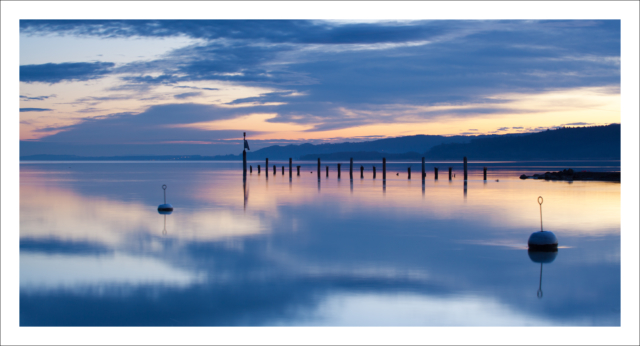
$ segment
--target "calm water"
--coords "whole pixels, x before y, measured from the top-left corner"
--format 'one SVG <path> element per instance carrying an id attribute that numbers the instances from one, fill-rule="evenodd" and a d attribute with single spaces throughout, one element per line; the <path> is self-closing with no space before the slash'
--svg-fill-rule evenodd
<path id="1" fill-rule="evenodd" d="M 295 325 L 330 326 L 439 326 L 620 325 L 620 183 L 599 182 L 550 182 L 518 179 L 519 175 L 569 168 L 580 170 L 619 170 L 619 162 L 511 162 L 473 163 L 465 190 L 460 163 L 428 163 L 425 184 L 421 183 L 419 163 L 388 164 L 387 182 L 383 186 L 381 166 L 377 161 L 377 179 L 371 179 L 371 163 L 365 163 L 365 179 L 360 179 L 360 163 L 355 164 L 353 182 L 349 180 L 348 163 L 342 163 L 342 179 L 337 179 L 335 163 L 329 163 L 331 176 L 317 179 L 315 162 L 302 163 L 301 176 L 280 173 L 283 162 L 275 162 L 278 173 L 265 175 L 264 162 L 252 162 L 253 169 L 244 186 L 239 163 L 201 162 L 61 162 L 20 164 L 20 325 L 27 326 L 290 326 Z M 561 246 L 554 260 L 542 265 L 528 254 L 526 243 L 530 234 L 541 229 L 537 196 L 543 196 L 543 229 L 555 232 Z M 167 201 L 176 208 L 171 215 L 160 215 L 155 208 L 163 202 L 162 184 L 168 184 Z M 482 166 L 490 167 L 488 181 L 482 181 Z M 447 168 L 453 166 L 456 177 L 449 182 Z M 440 167 L 439 180 L 434 181 L 433 166 Z M 407 166 L 412 165 L 412 180 L 407 180 Z"/>

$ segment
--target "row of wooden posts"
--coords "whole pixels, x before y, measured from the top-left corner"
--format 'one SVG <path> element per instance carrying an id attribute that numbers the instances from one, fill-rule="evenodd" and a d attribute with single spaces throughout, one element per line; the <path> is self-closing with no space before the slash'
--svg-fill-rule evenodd
<path id="1" fill-rule="evenodd" d="M 463 160 L 464 180 L 466 181 L 468 177 L 467 160 L 465 156 Z M 386 158 L 382 158 L 382 176 L 383 180 L 386 180 Z M 246 178 L 247 167 L 246 162 L 246 152 L 243 152 L 243 173 Z M 321 161 L 318 157 L 317 164 L 317 176 L 319 180 L 321 177 Z M 426 179 L 425 163 L 425 159 L 423 156 L 422 161 L 422 179 Z M 353 158 L 350 159 L 349 175 L 350 179 L 353 179 Z M 289 157 L 289 177 L 292 177 L 292 159 Z M 341 178 L 341 164 L 337 163 L 337 174 L 338 178 Z M 434 167 L 434 179 L 438 181 L 438 167 Z M 364 178 L 364 166 L 360 166 L 360 179 Z M 483 176 L 484 180 L 487 180 L 487 167 L 483 167 Z M 448 167 L 448 172 L 449 180 L 452 180 L 452 167 Z M 376 179 L 376 167 L 373 165 L 373 178 Z M 269 164 L 269 159 L 265 158 L 265 166 L 268 170 Z M 408 167 L 408 179 L 411 179 L 411 167 Z M 329 166 L 326 166 L 326 177 L 329 177 Z M 297 170 L 297 176 L 300 176 L 300 166 L 296 166 Z M 261 174 L 261 166 L 257 165 L 258 174 Z M 273 165 L 273 174 L 276 175 L 276 165 Z M 285 167 L 282 165 L 282 175 L 285 175 Z M 252 166 L 249 166 L 249 172 L 252 173 Z"/>

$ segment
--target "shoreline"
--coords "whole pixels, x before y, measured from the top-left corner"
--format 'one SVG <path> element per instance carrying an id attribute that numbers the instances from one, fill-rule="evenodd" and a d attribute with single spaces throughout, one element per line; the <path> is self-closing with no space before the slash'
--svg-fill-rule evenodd
<path id="1" fill-rule="evenodd" d="M 621 172 L 593 172 L 587 171 L 575 172 L 571 169 L 564 169 L 563 171 L 551 172 L 546 172 L 542 174 L 533 174 L 531 177 L 524 174 L 520 175 L 520 179 L 534 179 L 538 180 L 542 179 L 547 180 L 580 181 L 604 181 L 621 182 Z"/>

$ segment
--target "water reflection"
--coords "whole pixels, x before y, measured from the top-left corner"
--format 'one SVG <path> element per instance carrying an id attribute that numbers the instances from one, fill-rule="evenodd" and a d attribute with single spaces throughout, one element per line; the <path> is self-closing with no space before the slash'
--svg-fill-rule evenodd
<path id="1" fill-rule="evenodd" d="M 503 179 L 499 184 L 470 180 L 467 187 L 475 191 L 467 202 L 459 194 L 461 180 L 448 184 L 424 183 L 422 196 L 406 179 L 384 179 L 382 197 L 376 182 L 363 180 L 356 191 L 333 178 L 320 182 L 310 173 L 293 181 L 277 178 L 268 183 L 256 174 L 242 181 L 240 170 L 215 168 L 210 164 L 163 165 L 163 180 L 172 187 L 171 200 L 179 210 L 159 224 L 156 212 L 158 181 L 152 178 L 158 166 L 128 165 L 75 166 L 72 172 L 57 166 L 23 166 L 21 172 L 21 265 L 21 325 L 585 325 L 620 325 L 620 314 L 611 310 L 620 304 L 619 185 L 577 182 L 573 185 Z M 545 222 L 570 247 L 545 275 L 545 289 L 553 292 L 535 305 L 529 292 L 535 280 L 541 289 L 542 267 L 534 273 L 521 252 L 532 230 L 539 222 L 536 210 L 530 211 L 531 197 L 545 193 Z M 164 238 L 156 232 L 162 226 Z M 594 274 L 601 279 L 589 282 Z M 242 183 L 243 200 L 238 194 Z"/>
<path id="2" fill-rule="evenodd" d="M 530 260 L 535 263 L 540 263 L 540 272 L 539 287 L 537 293 L 538 299 L 543 297 L 542 285 L 542 281 L 543 263 L 552 263 L 555 259 L 557 257 L 558 251 L 533 251 L 529 250 L 528 253 Z"/>

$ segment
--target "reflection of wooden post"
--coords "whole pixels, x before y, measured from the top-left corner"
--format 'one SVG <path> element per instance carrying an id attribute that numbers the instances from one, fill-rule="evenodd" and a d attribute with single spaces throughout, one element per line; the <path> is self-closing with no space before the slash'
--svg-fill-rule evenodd
<path id="1" fill-rule="evenodd" d="M 377 167 L 373 166 L 373 179 L 376 179 L 376 168 Z"/>
<path id="2" fill-rule="evenodd" d="M 319 181 L 321 177 L 320 175 L 321 173 L 320 174 L 321 168 L 321 162 L 320 158 L 318 158 L 317 163 L 317 177 Z"/>
<path id="3" fill-rule="evenodd" d="M 328 179 L 329 175 L 329 168 L 330 167 L 326 166 L 326 176 Z"/>
<path id="4" fill-rule="evenodd" d="M 485 182 L 487 179 L 487 167 L 484 167 L 483 170 L 483 175 Z"/>
<path id="5" fill-rule="evenodd" d="M 363 172 L 364 171 L 364 167 L 362 166 L 360 167 L 361 179 L 365 178 L 364 177 Z"/>
<path id="6" fill-rule="evenodd" d="M 292 175 L 292 158 L 289 158 L 289 176 L 291 179 Z"/>
<path id="7" fill-rule="evenodd" d="M 353 158 L 350 158 L 350 179 L 353 179 Z"/>
<path id="8" fill-rule="evenodd" d="M 383 163 L 382 161 L 383 167 L 383 180 L 386 180 L 386 158 L 383 158 Z"/>
<path id="9" fill-rule="evenodd" d="M 338 175 L 338 179 L 342 178 L 341 177 L 341 165 L 339 162 L 337 165 Z"/>
<path id="10" fill-rule="evenodd" d="M 434 167 L 434 172 L 435 178 L 433 179 L 438 180 L 438 168 L 436 167 Z"/>
<path id="11" fill-rule="evenodd" d="M 297 176 L 301 175 L 300 174 L 300 166 L 297 166 Z"/>
<path id="12" fill-rule="evenodd" d="M 449 174 L 449 180 L 452 180 L 452 167 L 450 167 L 448 168 Z"/>
<path id="13" fill-rule="evenodd" d="M 424 181 L 426 176 L 425 163 L 425 157 L 422 157 L 422 180 Z"/>
<path id="14" fill-rule="evenodd" d="M 468 177 L 467 170 L 467 157 L 464 157 L 463 161 L 464 171 L 464 180 L 466 181 Z"/>
<path id="15" fill-rule="evenodd" d="M 411 167 L 408 167 L 408 179 L 411 179 Z"/>

